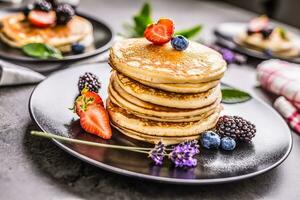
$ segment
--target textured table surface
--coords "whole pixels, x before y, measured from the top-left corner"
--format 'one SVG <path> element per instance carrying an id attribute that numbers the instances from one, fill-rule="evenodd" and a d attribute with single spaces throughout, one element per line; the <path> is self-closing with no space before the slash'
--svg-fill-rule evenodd
<path id="1" fill-rule="evenodd" d="M 50 141 L 38 138 L 34 138 L 29 135 L 29 131 L 37 128 L 31 120 L 28 111 L 28 100 L 34 86 L 19 86 L 13 87 L 0 88 L 0 200 L 20 199 L 26 200 L 37 199 L 49 200 L 90 199 L 201 199 L 286 199 L 295 200 L 300 198 L 300 192 L 298 188 L 300 184 L 300 137 L 293 133 L 294 143 L 293 150 L 285 162 L 277 168 L 260 176 L 239 182 L 219 185 L 205 186 L 185 186 L 161 184 L 134 179 L 110 173 L 94 167 L 75 158 L 61 150 Z M 165 1 L 153 1 L 154 11 L 154 17 L 166 16 L 175 20 L 178 28 L 187 27 L 199 22 L 205 26 L 200 38 L 206 41 L 213 40 L 211 29 L 219 23 L 227 21 L 248 20 L 255 14 L 222 3 L 214 2 L 190 1 L 177 0 Z M 83 0 L 80 9 L 98 17 L 112 26 L 116 32 L 121 31 L 122 23 L 130 20 L 130 16 L 141 6 L 142 2 L 137 0 L 107 0 L 97 1 Z M 243 66 L 231 65 L 223 81 L 242 89 L 250 91 L 254 95 L 270 103 L 270 98 L 258 88 L 255 87 L 255 62 L 251 65 Z"/>

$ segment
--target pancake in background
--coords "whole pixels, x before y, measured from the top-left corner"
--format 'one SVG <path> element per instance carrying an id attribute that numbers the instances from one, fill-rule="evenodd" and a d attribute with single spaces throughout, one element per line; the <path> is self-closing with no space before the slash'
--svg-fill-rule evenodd
<path id="1" fill-rule="evenodd" d="M 168 92 L 161 90 L 152 88 L 137 82 L 120 74 L 117 76 L 115 76 L 115 80 L 118 85 L 124 90 L 131 95 L 141 100 L 154 104 L 168 107 L 192 109 L 204 107 L 209 105 L 216 101 L 220 95 L 220 85 L 217 86 L 205 92 L 194 94 L 183 94 Z"/>
<path id="2" fill-rule="evenodd" d="M 169 83 L 173 84 L 178 83 L 202 83 L 220 79 L 223 75 L 226 69 L 226 63 L 218 52 L 198 43 L 190 41 L 188 48 L 184 51 L 177 51 L 168 43 L 162 46 L 160 45 L 154 45 L 145 39 L 143 38 L 134 38 L 123 40 L 118 42 L 111 48 L 109 62 L 113 68 L 126 76 L 136 79 L 153 83 Z"/>
<path id="3" fill-rule="evenodd" d="M 275 55 L 281 57 L 288 57 L 286 58 L 298 56 L 300 51 L 299 48 L 299 39 L 297 39 L 297 36 L 281 27 L 274 27 L 270 24 L 269 19 L 267 16 L 264 15 L 253 19 L 249 22 L 247 30 L 245 30 L 234 38 L 235 42 L 245 47 L 260 51 L 268 51 L 271 55 Z"/>
<path id="4" fill-rule="evenodd" d="M 1 28 L 0 37 L 2 41 L 12 47 L 17 48 L 21 48 L 25 45 L 29 43 L 43 43 L 48 44 L 57 48 L 64 52 L 70 51 L 70 46 L 74 43 L 78 42 L 88 47 L 93 43 L 93 28 L 91 23 L 87 20 L 83 18 L 78 16 L 74 16 L 70 22 L 66 25 L 57 25 L 53 27 L 43 28 L 38 28 L 33 26 L 27 21 L 22 13 L 18 13 L 1 19 Z"/>

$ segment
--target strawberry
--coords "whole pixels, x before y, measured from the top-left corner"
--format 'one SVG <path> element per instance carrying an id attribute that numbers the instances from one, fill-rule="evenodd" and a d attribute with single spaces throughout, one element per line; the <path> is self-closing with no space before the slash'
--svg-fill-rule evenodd
<path id="1" fill-rule="evenodd" d="M 48 12 L 37 10 L 33 10 L 29 12 L 28 18 L 29 22 L 33 25 L 37 27 L 42 28 L 48 27 L 54 24 L 56 20 L 55 12 Z"/>
<path id="2" fill-rule="evenodd" d="M 103 107 L 104 107 L 104 105 L 102 99 L 97 93 L 89 91 L 85 89 L 84 88 L 81 92 L 81 94 L 75 101 L 75 110 L 78 116 L 81 116 L 81 113 L 85 111 L 89 105 L 94 104 L 99 105 Z"/>
<path id="3" fill-rule="evenodd" d="M 253 32 L 259 32 L 268 27 L 269 23 L 269 18 L 267 16 L 263 15 L 262 16 L 252 19 L 249 24 L 249 30 L 251 30 Z"/>
<path id="4" fill-rule="evenodd" d="M 159 45 L 165 44 L 166 43 L 170 41 L 174 33 L 174 26 L 173 21 L 172 21 L 169 19 L 162 18 L 164 19 L 160 19 L 156 24 L 152 24 L 148 26 L 144 32 L 144 34 L 145 38 L 154 44 Z"/>
<path id="5" fill-rule="evenodd" d="M 85 111 L 81 113 L 80 118 L 80 124 L 83 129 L 87 132 L 98 136 L 104 139 L 110 139 L 112 135 L 112 131 L 110 126 L 109 117 L 107 112 L 103 106 L 96 104 L 90 104 Z"/>

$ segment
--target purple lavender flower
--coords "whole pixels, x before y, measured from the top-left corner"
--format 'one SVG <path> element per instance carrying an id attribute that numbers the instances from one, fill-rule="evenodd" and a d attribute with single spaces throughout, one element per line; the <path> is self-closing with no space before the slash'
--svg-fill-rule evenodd
<path id="1" fill-rule="evenodd" d="M 197 141 L 195 140 L 191 141 L 188 141 L 181 143 L 173 148 L 173 149 L 169 155 L 170 160 L 175 164 L 175 167 L 193 167 L 197 165 L 197 160 L 194 156 L 199 153 L 199 146 Z"/>
<path id="2" fill-rule="evenodd" d="M 234 52 L 231 51 L 231 50 L 224 48 L 222 48 L 220 52 L 222 55 L 224 60 L 228 63 L 234 63 L 235 61 L 235 56 Z"/>
<path id="3" fill-rule="evenodd" d="M 150 156 L 153 161 L 154 161 L 155 165 L 162 165 L 164 157 L 166 152 L 165 153 L 165 148 L 166 148 L 164 144 L 160 141 L 155 145 L 155 146 L 149 153 L 149 158 Z"/>

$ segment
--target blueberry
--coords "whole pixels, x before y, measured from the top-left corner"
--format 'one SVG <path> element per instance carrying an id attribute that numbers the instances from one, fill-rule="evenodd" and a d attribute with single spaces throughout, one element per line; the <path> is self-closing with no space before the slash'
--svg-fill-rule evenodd
<path id="1" fill-rule="evenodd" d="M 201 138 L 201 142 L 202 146 L 208 149 L 214 148 L 218 148 L 220 145 L 221 139 L 220 141 L 220 136 L 214 132 L 212 131 L 207 131 L 203 133 Z"/>
<path id="2" fill-rule="evenodd" d="M 264 54 L 270 58 L 273 57 L 273 53 L 271 49 L 266 49 L 265 51 L 264 49 Z"/>
<path id="3" fill-rule="evenodd" d="M 179 51 L 183 51 L 184 50 L 188 47 L 189 43 L 189 41 L 183 36 L 179 35 L 174 37 L 171 39 L 171 44 L 173 48 Z"/>
<path id="4" fill-rule="evenodd" d="M 236 144 L 235 140 L 229 137 L 223 137 L 221 140 L 221 147 L 223 150 L 230 151 L 234 149 L 235 149 L 236 145 Z"/>
<path id="5" fill-rule="evenodd" d="M 79 54 L 84 52 L 85 48 L 86 47 L 78 43 L 74 43 L 76 44 L 72 44 L 71 48 L 73 53 L 75 54 Z"/>
<path id="6" fill-rule="evenodd" d="M 34 6 L 33 4 L 29 4 L 26 6 L 25 7 L 23 11 L 23 14 L 27 17 L 28 16 L 30 11 L 33 10 Z"/>

